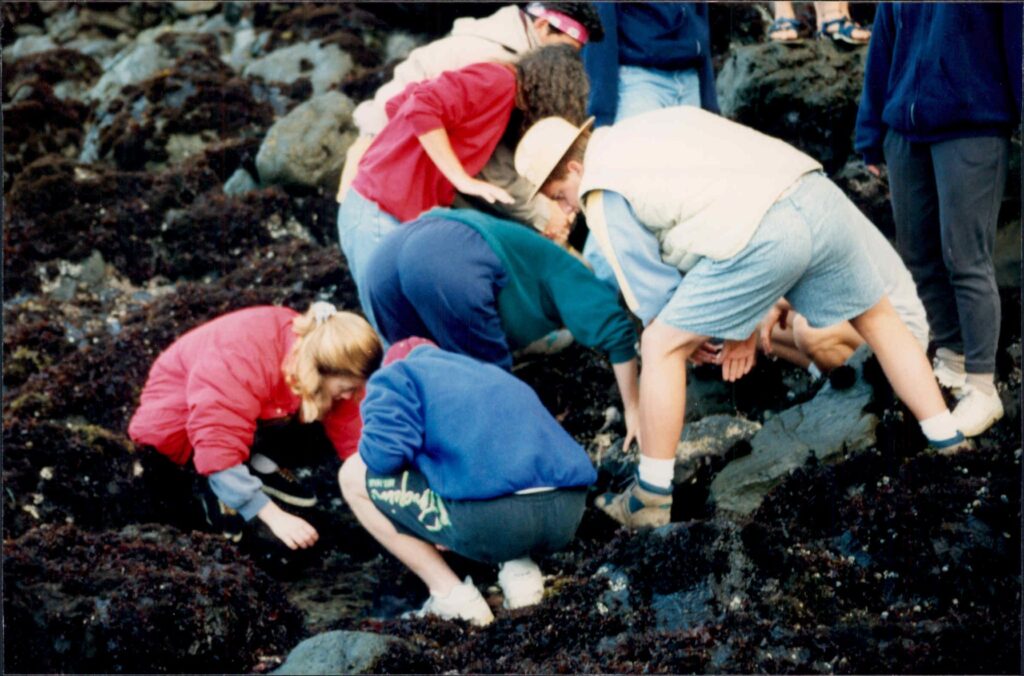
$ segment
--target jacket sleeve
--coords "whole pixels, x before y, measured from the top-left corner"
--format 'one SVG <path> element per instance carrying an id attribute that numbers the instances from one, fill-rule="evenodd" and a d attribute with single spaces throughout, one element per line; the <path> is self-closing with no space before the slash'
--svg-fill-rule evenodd
<path id="1" fill-rule="evenodd" d="M 516 96 L 516 77 L 509 68 L 500 64 L 484 63 L 474 65 L 455 71 L 446 71 L 436 78 L 411 85 L 403 92 L 404 96 L 397 111 L 393 115 L 389 112 L 396 101 L 395 97 L 388 103 L 389 117 L 404 117 L 417 137 L 440 128 L 451 129 L 464 121 L 503 110 Z"/>
<path id="2" fill-rule="evenodd" d="M 333 407 L 323 420 L 325 432 L 332 443 L 340 459 L 345 460 L 357 451 L 362 428 L 362 424 L 359 409 L 359 403 L 365 395 L 365 392 L 352 399 L 344 400 Z"/>
<path id="3" fill-rule="evenodd" d="M 424 438 L 424 422 L 422 404 L 415 384 L 408 375 L 403 365 L 396 364 L 380 370 L 373 376 L 367 386 L 366 396 L 361 406 L 363 429 L 359 444 L 359 453 L 366 465 L 376 473 L 386 475 L 394 474 L 411 465 L 416 454 L 422 449 Z"/>
<path id="4" fill-rule="evenodd" d="M 590 82 L 589 111 L 596 118 L 595 127 L 612 124 L 615 120 L 618 102 L 618 39 L 616 3 L 596 3 L 595 6 L 605 33 L 604 39 L 596 43 L 588 43 L 583 50 L 584 67 Z"/>
<path id="5" fill-rule="evenodd" d="M 552 267 L 552 272 L 546 276 L 548 292 L 565 326 L 580 343 L 586 346 L 604 351 L 612 364 L 627 362 L 636 356 L 635 346 L 637 338 L 635 327 L 627 311 L 619 305 L 617 295 L 610 287 L 602 282 L 582 263 L 565 253 L 565 260 Z"/>
<path id="6" fill-rule="evenodd" d="M 1002 7 L 1004 13 L 1003 22 L 1003 35 L 1007 74 L 1012 91 L 1016 115 L 1018 120 L 1022 113 L 1022 31 L 1024 27 L 1024 6 L 1020 3 L 1006 3 Z"/>
<path id="7" fill-rule="evenodd" d="M 220 501 L 239 512 L 246 521 L 251 520 L 271 500 L 262 490 L 263 482 L 252 474 L 246 465 L 237 465 L 230 468 L 210 474 L 208 480 L 211 488 Z"/>
<path id="8" fill-rule="evenodd" d="M 186 430 L 194 452 L 194 461 L 197 471 L 203 476 L 242 463 L 248 458 L 261 408 L 261 399 L 268 397 L 267 386 L 258 366 L 244 356 L 217 352 L 211 352 L 196 362 L 186 384 L 186 400 L 188 407 Z"/>
<path id="9" fill-rule="evenodd" d="M 883 122 L 882 115 L 885 106 L 891 66 L 894 34 L 892 7 L 890 3 L 884 3 L 878 6 L 869 45 L 863 87 L 856 120 L 854 145 L 856 150 L 862 154 L 865 163 L 875 165 L 884 163 L 883 146 L 887 125 Z"/>
<path id="10" fill-rule="evenodd" d="M 717 98 L 710 42 L 708 44 L 704 44 L 701 62 L 697 69 L 698 71 L 701 102 L 701 106 L 704 110 L 720 115 L 720 109 Z M 706 33 L 710 36 L 707 2 L 699 2 L 694 7 L 696 16 L 705 24 L 704 28 Z"/>

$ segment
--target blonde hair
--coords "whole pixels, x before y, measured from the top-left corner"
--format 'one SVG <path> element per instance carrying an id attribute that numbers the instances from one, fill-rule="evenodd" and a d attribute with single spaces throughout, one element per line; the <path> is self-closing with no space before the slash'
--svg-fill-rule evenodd
<path id="1" fill-rule="evenodd" d="M 301 418 L 304 423 L 320 420 L 330 411 L 334 403 L 322 387 L 324 377 L 340 375 L 367 380 L 380 365 L 382 357 L 382 343 L 373 328 L 362 316 L 346 311 L 332 312 L 326 317 L 312 306 L 307 312 L 293 320 L 293 330 L 298 337 L 282 366 L 286 382 L 295 394 L 301 397 Z"/>

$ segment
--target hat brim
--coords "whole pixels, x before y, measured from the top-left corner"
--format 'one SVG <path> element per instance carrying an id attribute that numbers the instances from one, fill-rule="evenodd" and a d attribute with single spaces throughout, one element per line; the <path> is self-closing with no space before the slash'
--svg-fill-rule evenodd
<path id="1" fill-rule="evenodd" d="M 540 184 L 534 186 L 527 197 L 527 201 L 531 201 L 540 191 L 543 186 L 550 178 L 551 174 L 561 160 L 583 132 L 587 131 L 594 123 L 596 118 L 591 116 L 581 124 L 566 146 L 559 152 L 550 166 L 546 169 L 544 181 Z"/>

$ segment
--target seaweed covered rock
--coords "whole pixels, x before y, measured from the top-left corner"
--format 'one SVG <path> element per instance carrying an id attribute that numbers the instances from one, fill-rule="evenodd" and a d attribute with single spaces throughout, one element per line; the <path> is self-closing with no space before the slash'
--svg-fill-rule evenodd
<path id="1" fill-rule="evenodd" d="M 155 276 L 195 278 L 207 274 L 224 274 L 236 268 L 239 256 L 286 237 L 309 238 L 293 211 L 305 218 L 312 204 L 290 198 L 277 187 L 230 197 L 221 193 L 220 186 L 237 167 L 226 161 L 224 145 L 195 159 L 161 173 L 117 172 L 52 156 L 41 158 L 21 173 L 11 189 L 4 232 L 5 294 L 9 297 L 19 292 L 39 289 L 38 264 L 57 259 L 80 260 L 96 250 L 133 284 L 141 284 Z M 244 163 L 244 151 L 235 159 Z M 327 224 L 318 224 L 321 234 Z"/>
<path id="2" fill-rule="evenodd" d="M 404 641 L 386 635 L 356 631 L 332 631 L 316 635 L 302 642 L 289 653 L 283 665 L 272 673 L 282 675 L 299 674 L 376 673 L 380 671 L 378 664 L 381 657 L 390 653 L 389 658 L 394 660 L 396 651 L 413 652 L 410 645 Z"/>
<path id="3" fill-rule="evenodd" d="M 268 50 L 277 50 L 284 46 L 316 41 L 322 48 L 335 47 L 350 56 L 359 67 L 378 67 L 383 61 L 383 46 L 388 25 L 375 16 L 377 8 L 372 5 L 309 2 L 288 6 L 286 11 L 273 19 L 267 46 Z"/>
<path id="4" fill-rule="evenodd" d="M 733 51 L 715 81 L 722 113 L 731 119 L 787 141 L 822 162 L 828 173 L 833 173 L 845 164 L 853 149 L 853 132 L 864 69 L 864 50 L 842 50 L 829 41 L 811 40 L 799 45 L 763 44 L 739 46 Z"/>
<path id="5" fill-rule="evenodd" d="M 273 581 L 221 539 L 196 533 L 187 534 L 162 526 L 145 525 L 92 534 L 73 526 L 36 528 L 17 540 L 4 542 L 5 668 L 15 671 L 80 672 L 246 672 L 259 664 L 261 657 L 286 651 L 300 637 L 301 617 Z"/>
<path id="6" fill-rule="evenodd" d="M 86 423 L 56 423 L 43 420 L 6 420 L 3 429 L 3 480 L 5 488 L 4 538 L 18 537 L 40 523 L 62 525 L 69 522 L 90 531 L 122 527 L 133 523 L 162 522 L 190 528 L 199 526 L 187 499 L 192 483 L 191 476 L 154 452 L 135 448 L 124 434 Z"/>
<path id="7" fill-rule="evenodd" d="M 304 77 L 310 81 L 314 95 L 322 94 L 341 82 L 352 68 L 352 59 L 335 45 L 321 45 L 318 40 L 307 43 L 300 43 L 281 48 L 250 62 L 243 70 L 243 75 L 247 77 L 258 77 L 265 81 L 291 84 Z"/>

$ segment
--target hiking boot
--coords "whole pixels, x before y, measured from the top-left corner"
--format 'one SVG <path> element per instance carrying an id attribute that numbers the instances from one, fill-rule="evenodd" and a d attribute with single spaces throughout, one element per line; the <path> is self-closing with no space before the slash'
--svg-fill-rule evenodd
<path id="1" fill-rule="evenodd" d="M 595 505 L 622 525 L 632 528 L 655 528 L 669 523 L 672 503 L 672 489 L 660 489 L 642 482 L 636 477 L 633 481 L 624 492 L 619 494 L 607 493 L 598 497 L 595 501 Z"/>
<path id="2" fill-rule="evenodd" d="M 528 557 L 507 561 L 501 564 L 498 576 L 498 584 L 504 595 L 503 607 L 507 609 L 515 609 L 525 607 L 539 603 L 543 597 L 544 583 L 542 574 L 536 563 Z"/>
<path id="3" fill-rule="evenodd" d="M 420 610 L 407 612 L 402 615 L 403 619 L 422 618 L 429 615 L 433 615 L 444 619 L 459 619 L 468 621 L 477 626 L 485 626 L 491 623 L 494 619 L 492 611 L 468 575 L 464 582 L 454 587 L 448 595 L 443 597 L 430 596 Z"/>
<path id="4" fill-rule="evenodd" d="M 223 537 L 232 542 L 237 543 L 241 541 L 245 524 L 245 520 L 238 512 L 221 501 L 207 484 L 200 494 L 200 501 L 204 512 L 205 520 L 213 532 L 220 532 Z"/>
<path id="5" fill-rule="evenodd" d="M 263 483 L 262 488 L 263 492 L 287 504 L 299 507 L 313 507 L 317 502 L 316 495 L 299 481 L 291 471 L 280 467 L 277 471 L 267 474 L 253 472 Z"/>
<path id="6" fill-rule="evenodd" d="M 966 384 L 963 389 L 963 394 L 953 411 L 952 415 L 957 424 L 958 429 L 967 437 L 977 436 L 985 431 L 1001 418 L 1004 413 L 1004 408 L 997 391 L 989 394 Z"/>
<path id="7" fill-rule="evenodd" d="M 940 386 L 950 389 L 957 398 L 961 396 L 966 383 L 966 373 L 963 367 L 962 357 L 959 357 L 959 369 L 954 364 L 955 359 L 958 355 L 941 347 L 937 352 L 933 362 L 933 373 Z"/>

